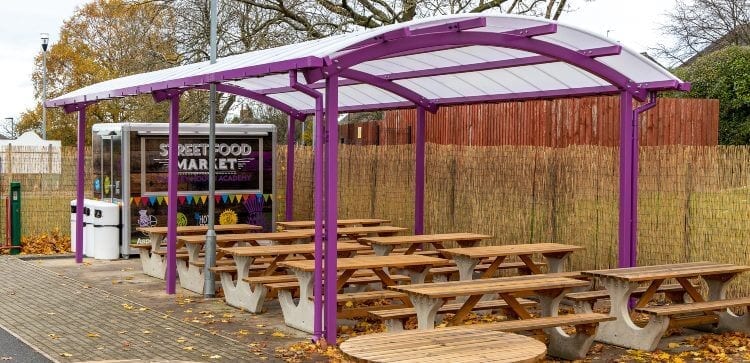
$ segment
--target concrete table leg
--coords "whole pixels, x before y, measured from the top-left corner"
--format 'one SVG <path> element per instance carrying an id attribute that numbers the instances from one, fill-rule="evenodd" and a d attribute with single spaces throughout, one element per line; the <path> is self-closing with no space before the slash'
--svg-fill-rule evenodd
<path id="1" fill-rule="evenodd" d="M 228 305 L 246 310 L 252 313 L 258 313 L 262 312 L 264 303 L 269 289 L 260 283 L 254 287 L 243 279 L 249 276 L 249 269 L 255 259 L 254 257 L 244 256 L 234 256 L 235 263 L 237 267 L 236 280 L 232 273 L 221 273 L 221 282 L 225 297 L 225 301 Z"/>
<path id="2" fill-rule="evenodd" d="M 166 272 L 166 267 L 165 258 L 161 255 L 155 253 L 161 247 L 161 243 L 164 237 L 162 234 L 150 233 L 149 238 L 151 249 L 149 250 L 141 249 L 140 253 L 140 257 L 144 274 L 164 280 Z"/>
<path id="3" fill-rule="evenodd" d="M 544 257 L 547 264 L 549 273 L 561 273 L 565 271 L 565 263 L 570 253 L 565 253 L 563 254 L 543 254 L 543 258 Z"/>
<path id="4" fill-rule="evenodd" d="M 740 331 L 750 333 L 750 316 L 746 306 L 744 315 L 737 315 L 728 309 L 718 312 L 719 320 L 717 327 L 713 329 L 717 333 L 729 331 Z M 704 278 L 708 286 L 708 301 L 721 300 L 726 299 L 726 291 L 730 281 L 734 279 L 736 275 L 730 276 L 708 276 Z"/>
<path id="5" fill-rule="evenodd" d="M 418 327 L 419 330 L 430 330 L 434 328 L 437 312 L 444 303 L 443 299 L 437 299 L 415 295 L 410 295 L 410 299 L 416 311 Z"/>
<path id="6" fill-rule="evenodd" d="M 390 254 L 393 251 L 394 247 L 393 245 L 386 245 L 372 244 L 371 247 L 376 255 L 381 256 L 386 256 Z"/>
<path id="7" fill-rule="evenodd" d="M 475 259 L 462 256 L 455 256 L 454 260 L 459 271 L 459 281 L 468 281 L 473 280 L 474 269 L 480 261 L 479 259 Z"/>
<path id="8" fill-rule="evenodd" d="M 667 317 L 652 317 L 644 328 L 637 327 L 630 318 L 628 305 L 630 296 L 634 290 L 638 287 L 638 283 L 631 283 L 613 278 L 600 278 L 600 279 L 610 295 L 611 303 L 611 310 L 610 315 L 615 317 L 616 320 L 601 323 L 596 336 L 597 341 L 628 348 L 652 351 L 656 348 L 661 338 L 668 328 L 670 319 Z"/>
<path id="9" fill-rule="evenodd" d="M 594 341 L 595 337 L 594 331 L 580 330 L 573 334 L 568 334 L 560 327 L 543 329 L 549 338 L 548 351 L 549 355 L 570 360 L 584 359 Z M 539 294 L 541 312 L 542 316 L 557 316 L 560 303 L 564 296 L 572 289 L 567 289 L 554 296 L 542 293 Z"/>
<path id="10" fill-rule="evenodd" d="M 188 259 L 177 259 L 177 270 L 181 287 L 194 292 L 202 294 L 204 286 L 203 269 L 204 268 L 193 265 L 192 263 L 198 260 L 200 252 L 202 248 L 202 244 L 187 244 L 186 246 L 188 253 Z"/>
<path id="11" fill-rule="evenodd" d="M 278 298 L 284 318 L 285 324 L 290 327 L 309 333 L 313 333 L 314 302 L 311 298 L 313 295 L 313 272 L 294 271 L 299 283 L 300 295 L 298 302 L 296 304 L 293 297 L 294 290 L 278 290 Z"/>
<path id="12" fill-rule="evenodd" d="M 147 275 L 164 280 L 165 279 L 166 267 L 165 261 L 163 257 L 157 254 L 145 249 L 140 249 L 140 258 L 142 265 L 143 272 Z"/>

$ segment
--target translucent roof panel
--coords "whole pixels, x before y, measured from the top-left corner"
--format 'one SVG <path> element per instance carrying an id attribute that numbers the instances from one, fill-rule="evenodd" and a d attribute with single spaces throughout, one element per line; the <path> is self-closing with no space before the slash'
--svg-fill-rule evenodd
<path id="1" fill-rule="evenodd" d="M 324 94 L 326 74 L 339 74 L 339 107 L 349 111 L 382 109 L 428 103 L 434 105 L 589 94 L 611 93 L 626 90 L 642 100 L 649 91 L 672 89 L 686 90 L 689 86 L 649 59 L 607 38 L 570 25 L 545 19 L 510 15 L 461 14 L 416 20 L 294 44 L 221 58 L 214 64 L 203 62 L 109 80 L 77 90 L 48 101 L 46 106 L 61 106 L 173 89 L 203 88 L 210 83 L 226 84 L 225 91 L 284 107 L 287 111 L 310 113 L 314 108 L 314 100 L 309 96 L 291 88 L 289 73 L 297 73 L 299 82 Z"/>

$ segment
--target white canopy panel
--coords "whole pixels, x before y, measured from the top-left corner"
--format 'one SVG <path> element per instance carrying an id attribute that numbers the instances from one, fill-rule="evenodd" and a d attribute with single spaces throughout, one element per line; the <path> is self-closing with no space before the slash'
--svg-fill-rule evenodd
<path id="1" fill-rule="evenodd" d="M 645 92 L 666 89 L 684 89 L 689 86 L 654 62 L 611 40 L 573 26 L 544 19 L 509 15 L 461 14 L 418 20 L 311 41 L 221 58 L 214 65 L 204 62 L 110 80 L 77 90 L 48 101 L 46 106 L 61 106 L 151 92 L 202 87 L 212 82 L 232 85 L 239 95 L 259 99 L 256 95 L 265 95 L 286 105 L 290 109 L 308 114 L 314 111 L 314 99 L 290 88 L 289 71 L 297 72 L 300 83 L 308 76 L 309 86 L 324 94 L 324 73 L 340 71 L 339 106 L 349 111 L 404 107 L 413 104 L 415 97 L 424 98 L 434 105 L 469 102 L 548 97 L 582 94 L 612 93 L 627 89 L 642 98 Z M 342 69 L 336 67 L 339 61 L 346 65 Z M 391 46 L 395 51 L 382 51 Z M 360 57 L 352 63 L 349 58 Z"/>

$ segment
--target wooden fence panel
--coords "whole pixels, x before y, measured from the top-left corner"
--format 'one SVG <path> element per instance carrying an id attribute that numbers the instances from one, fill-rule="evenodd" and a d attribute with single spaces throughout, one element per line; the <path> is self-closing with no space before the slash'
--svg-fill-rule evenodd
<path id="1" fill-rule="evenodd" d="M 572 145 L 618 146 L 619 136 L 619 96 L 600 96 L 546 100 L 537 100 L 441 107 L 435 115 L 428 113 L 426 121 L 426 141 L 432 143 L 474 146 L 513 145 L 564 147 Z M 644 113 L 639 120 L 641 146 L 676 145 L 710 146 L 718 144 L 718 100 L 660 98 L 655 108 Z M 372 145 L 414 143 L 416 111 L 412 109 L 385 111 L 384 120 L 340 126 L 342 138 L 345 144 Z M 362 129 L 360 138 L 357 129 Z"/>

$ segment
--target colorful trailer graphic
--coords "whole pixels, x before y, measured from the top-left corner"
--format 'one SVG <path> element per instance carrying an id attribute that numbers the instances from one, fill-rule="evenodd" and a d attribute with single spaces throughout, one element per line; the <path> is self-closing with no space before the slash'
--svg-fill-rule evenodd
<path id="1" fill-rule="evenodd" d="M 92 129 L 94 181 L 92 186 L 95 198 L 122 204 L 122 255 L 130 254 L 129 243 L 145 243 L 148 237 L 135 230 L 139 226 L 167 226 L 167 206 L 171 203 L 178 203 L 177 225 L 206 225 L 208 221 L 209 146 L 207 124 L 180 124 L 178 155 L 178 199 L 172 202 L 167 196 L 168 164 L 168 125 L 164 123 L 122 123 L 118 124 L 95 124 Z M 275 155 L 276 131 L 274 125 L 222 124 L 216 126 L 215 163 L 215 224 L 249 223 L 263 226 L 265 231 L 271 231 L 274 225 L 275 209 L 273 202 L 275 171 Z"/>

